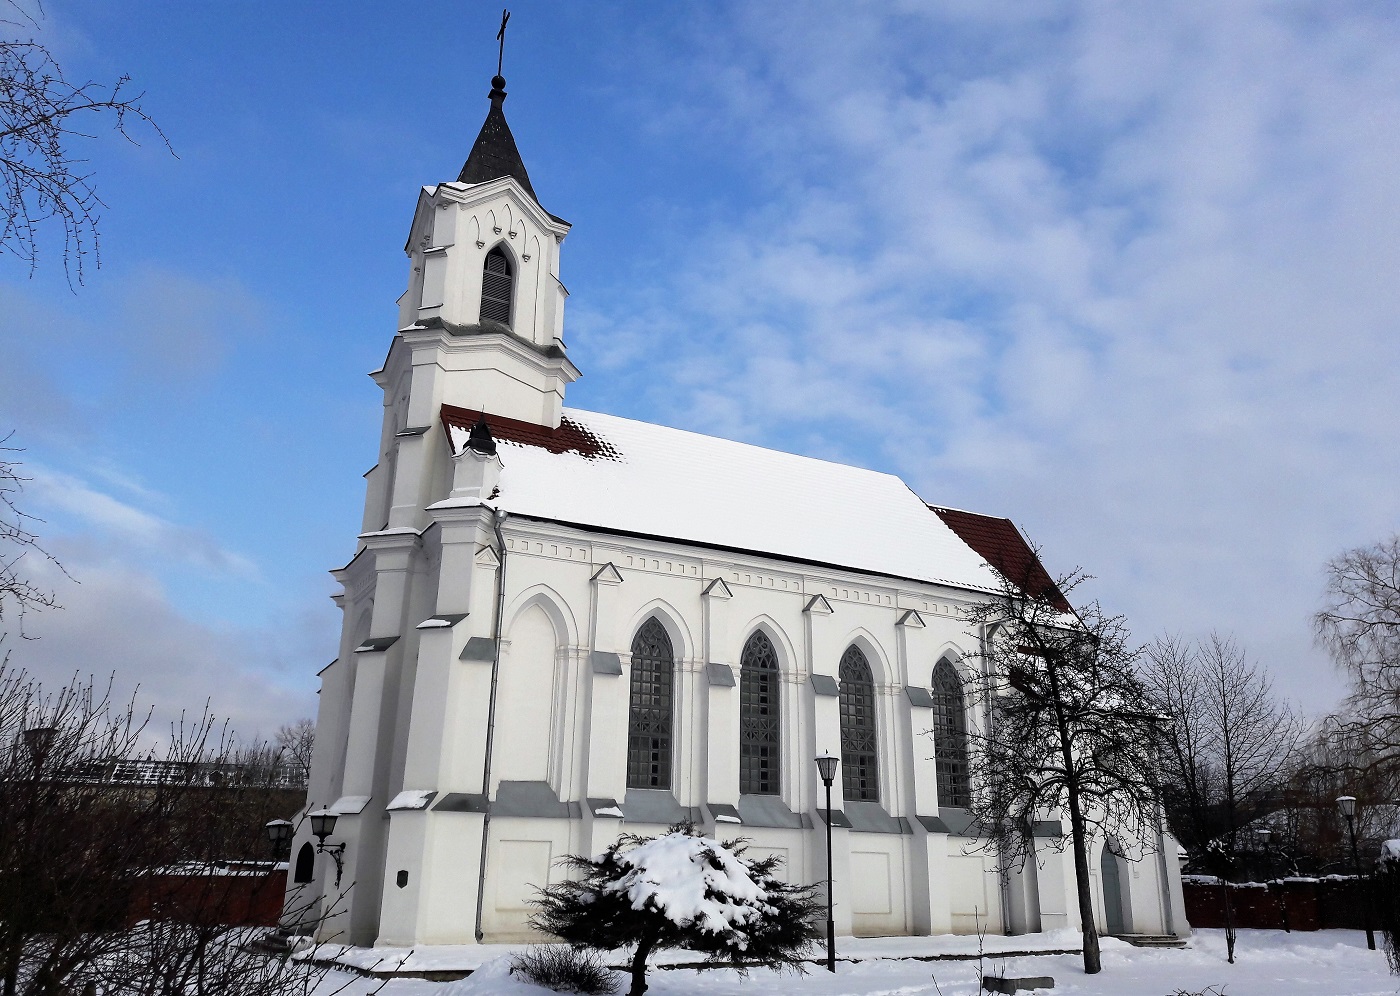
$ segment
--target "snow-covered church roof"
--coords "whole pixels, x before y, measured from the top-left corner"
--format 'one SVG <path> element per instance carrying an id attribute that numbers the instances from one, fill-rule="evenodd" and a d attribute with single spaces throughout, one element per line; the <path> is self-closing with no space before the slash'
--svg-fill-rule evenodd
<path id="1" fill-rule="evenodd" d="M 1033 555 L 1010 521 L 930 506 L 893 475 L 614 416 L 566 408 L 560 427 L 552 429 L 491 414 L 485 416 L 498 444 L 503 467 L 496 504 L 512 514 L 623 534 L 661 538 L 906 579 L 987 590 L 998 585 L 990 560 L 1009 573 Z M 480 413 L 444 404 L 441 417 L 455 453 L 463 448 Z"/>

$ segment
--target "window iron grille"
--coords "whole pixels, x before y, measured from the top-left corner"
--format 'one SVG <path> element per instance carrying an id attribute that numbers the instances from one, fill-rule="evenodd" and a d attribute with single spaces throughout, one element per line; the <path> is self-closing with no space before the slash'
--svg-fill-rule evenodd
<path id="1" fill-rule="evenodd" d="M 740 681 L 740 793 L 773 795 L 780 793 L 780 743 L 779 670 L 776 652 L 770 639 L 763 632 L 754 632 L 746 642 L 741 656 Z"/>
<path id="2" fill-rule="evenodd" d="M 962 682 L 954 665 L 944 657 L 935 667 L 932 679 L 935 763 L 938 805 L 942 807 L 968 808 L 971 804 L 968 765 L 965 699 Z"/>
<path id="3" fill-rule="evenodd" d="M 873 676 L 866 657 L 858 647 L 852 645 L 842 656 L 839 668 L 839 704 L 842 763 L 843 799 L 850 801 L 878 801 L 878 749 Z"/>
<path id="4" fill-rule="evenodd" d="M 631 651 L 627 784 L 629 788 L 654 789 L 671 789 L 674 656 L 671 641 L 663 626 L 653 617 L 643 624 L 633 641 Z"/>

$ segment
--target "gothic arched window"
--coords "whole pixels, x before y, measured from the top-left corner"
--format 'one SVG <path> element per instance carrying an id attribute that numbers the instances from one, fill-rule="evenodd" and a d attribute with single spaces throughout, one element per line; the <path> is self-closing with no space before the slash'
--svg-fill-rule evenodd
<path id="1" fill-rule="evenodd" d="M 874 685 L 871 670 L 865 655 L 857 646 L 851 646 L 842 656 L 839 668 L 839 705 L 842 761 L 843 799 L 853 801 L 878 801 L 878 758 Z"/>
<path id="2" fill-rule="evenodd" d="M 511 323 L 513 280 L 512 266 L 506 252 L 499 245 L 492 248 L 485 257 L 483 272 L 480 317 L 481 321 L 494 321 L 507 325 Z"/>
<path id="3" fill-rule="evenodd" d="M 777 657 L 772 643 L 763 632 L 755 632 L 747 640 L 741 656 L 740 683 L 740 792 L 744 794 L 778 794 L 780 790 L 780 768 L 779 673 Z"/>
<path id="4" fill-rule="evenodd" d="M 934 667 L 932 683 L 933 714 L 938 806 L 966 808 L 971 804 L 968 771 L 966 719 L 963 685 L 956 668 L 946 656 Z"/>
<path id="5" fill-rule="evenodd" d="M 671 749 L 673 718 L 673 682 L 674 656 L 671 641 L 663 626 L 653 616 L 638 631 L 631 646 L 631 661 L 628 742 L 627 787 L 645 789 L 669 789 L 671 785 Z"/>
<path id="6" fill-rule="evenodd" d="M 314 876 L 314 850 L 311 844 L 308 842 L 303 844 L 299 851 L 295 865 L 293 883 L 308 883 L 312 881 Z"/>

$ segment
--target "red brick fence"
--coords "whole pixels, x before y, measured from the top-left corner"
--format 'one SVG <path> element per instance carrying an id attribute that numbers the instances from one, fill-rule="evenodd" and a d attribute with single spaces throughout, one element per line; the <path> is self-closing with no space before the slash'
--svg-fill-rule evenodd
<path id="1" fill-rule="evenodd" d="M 1295 878 L 1265 883 L 1232 883 L 1228 886 L 1234 926 L 1244 928 L 1282 929 L 1286 926 L 1293 930 L 1308 931 L 1337 928 L 1360 929 L 1364 927 L 1363 899 L 1366 882 L 1350 876 L 1329 876 L 1324 878 Z M 1217 880 L 1201 876 L 1190 876 L 1183 881 L 1186 916 L 1192 927 L 1221 928 L 1225 927 L 1224 890 Z"/>
<path id="2" fill-rule="evenodd" d="M 255 926 L 276 926 L 282 911 L 287 872 L 285 863 L 270 867 L 262 862 L 221 862 L 165 870 L 140 877 L 130 892 L 128 925 L 147 919 L 167 919 L 206 925 Z"/>

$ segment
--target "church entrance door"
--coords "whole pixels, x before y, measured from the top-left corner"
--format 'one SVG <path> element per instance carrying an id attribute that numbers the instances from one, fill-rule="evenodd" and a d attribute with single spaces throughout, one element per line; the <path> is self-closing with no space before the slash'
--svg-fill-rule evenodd
<path id="1" fill-rule="evenodd" d="M 1126 871 L 1123 859 L 1114 852 L 1118 850 L 1117 842 L 1110 839 L 1103 849 L 1101 856 L 1101 876 L 1104 904 L 1106 933 L 1115 936 L 1131 932 L 1126 912 L 1124 881 Z"/>

